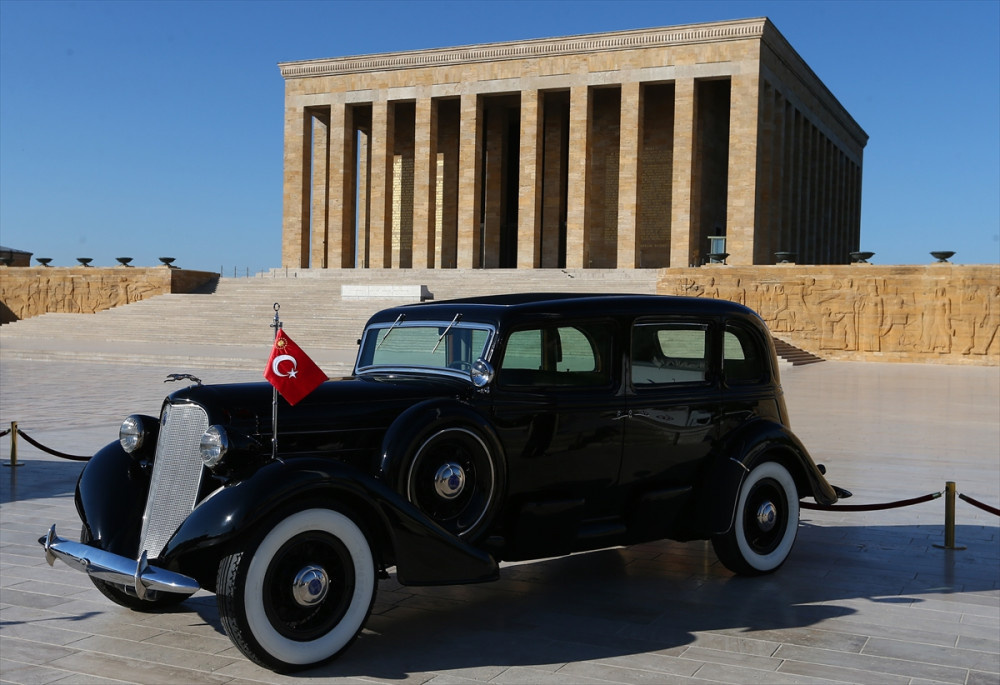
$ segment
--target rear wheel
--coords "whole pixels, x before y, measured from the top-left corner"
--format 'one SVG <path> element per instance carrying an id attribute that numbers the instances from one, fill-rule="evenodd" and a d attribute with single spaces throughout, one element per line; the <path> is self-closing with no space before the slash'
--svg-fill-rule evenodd
<path id="1" fill-rule="evenodd" d="M 485 529 L 496 501 L 499 476 L 493 455 L 482 438 L 470 429 L 458 426 L 440 430 L 421 440 L 403 474 L 406 497 L 430 518 L 453 534 L 470 540 Z"/>
<path id="2" fill-rule="evenodd" d="M 279 671 L 298 669 L 318 664 L 335 657 L 355 639 L 369 615 L 376 591 L 376 579 L 373 558 L 367 538 L 358 526 L 344 514 L 326 509 L 309 509 L 291 515 L 279 521 L 250 549 L 225 557 L 220 564 L 217 581 L 217 602 L 223 627 L 235 645 L 255 663 Z"/>
<path id="3" fill-rule="evenodd" d="M 719 559 L 729 570 L 742 575 L 760 575 L 774 571 L 785 562 L 794 544 L 799 520 L 799 504 L 796 486 L 791 475 L 783 465 L 774 461 L 760 463 L 751 471 L 741 487 L 736 507 L 736 517 L 732 527 L 727 533 L 713 537 L 713 546 Z"/>

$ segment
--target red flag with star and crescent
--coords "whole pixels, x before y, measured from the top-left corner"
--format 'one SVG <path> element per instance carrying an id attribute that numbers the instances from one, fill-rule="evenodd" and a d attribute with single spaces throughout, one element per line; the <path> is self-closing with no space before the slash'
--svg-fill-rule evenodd
<path id="1" fill-rule="evenodd" d="M 293 406 L 299 402 L 321 384 L 328 379 L 327 375 L 302 351 L 283 330 L 279 329 L 268 363 L 263 375 L 286 400 Z"/>

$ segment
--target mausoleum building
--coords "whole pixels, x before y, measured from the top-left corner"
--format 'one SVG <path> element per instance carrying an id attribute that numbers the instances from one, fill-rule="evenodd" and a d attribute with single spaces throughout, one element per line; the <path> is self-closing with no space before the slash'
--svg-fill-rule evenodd
<path id="1" fill-rule="evenodd" d="M 773 264 L 776 253 L 787 252 L 800 264 L 844 264 L 859 246 L 864 131 L 768 19 L 762 18 L 695 25 L 281 63 L 285 84 L 283 266 L 323 268 L 684 268 L 723 258 L 733 265 Z"/>

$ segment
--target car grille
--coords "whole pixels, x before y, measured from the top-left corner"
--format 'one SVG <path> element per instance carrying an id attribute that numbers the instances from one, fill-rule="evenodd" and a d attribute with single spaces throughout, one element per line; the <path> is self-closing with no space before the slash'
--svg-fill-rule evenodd
<path id="1" fill-rule="evenodd" d="M 208 427 L 208 417 L 200 406 L 185 404 L 164 406 L 157 443 L 150 487 L 143 519 L 140 541 L 139 552 L 146 551 L 149 559 L 158 558 L 169 539 L 192 511 L 197 501 L 204 469 L 200 455 L 200 443 L 202 435 Z"/>

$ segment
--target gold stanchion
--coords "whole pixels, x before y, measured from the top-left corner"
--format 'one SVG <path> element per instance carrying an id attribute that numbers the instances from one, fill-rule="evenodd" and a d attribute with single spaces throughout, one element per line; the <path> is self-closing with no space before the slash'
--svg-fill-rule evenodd
<path id="1" fill-rule="evenodd" d="M 5 463 L 4 466 L 13 467 L 21 466 L 24 464 L 19 463 L 17 459 L 17 448 L 18 430 L 16 421 L 12 421 L 10 429 L 10 459 L 9 463 Z"/>
<path id="2" fill-rule="evenodd" d="M 944 545 L 933 545 L 937 548 L 949 550 L 965 550 L 966 546 L 955 546 L 955 514 L 956 492 L 956 483 L 952 481 L 946 482 L 945 497 L 945 541 Z"/>

